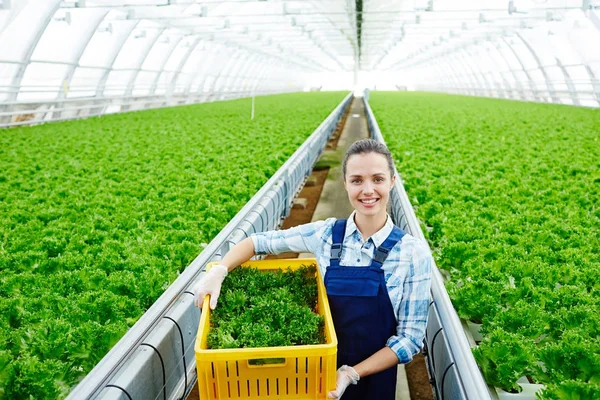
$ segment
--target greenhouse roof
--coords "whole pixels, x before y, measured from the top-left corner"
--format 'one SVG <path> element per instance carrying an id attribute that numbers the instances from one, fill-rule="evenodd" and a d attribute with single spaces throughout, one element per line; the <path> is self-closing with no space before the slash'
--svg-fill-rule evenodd
<path id="1" fill-rule="evenodd" d="M 0 0 L 0 100 L 9 104 L 80 98 L 150 96 L 197 93 L 260 93 L 302 90 L 310 88 L 351 87 L 360 81 L 359 74 L 371 75 L 364 86 L 375 85 L 421 88 L 430 84 L 460 92 L 475 83 L 475 76 L 483 85 L 482 75 L 497 74 L 495 79 L 547 86 L 549 80 L 564 88 L 587 80 L 585 90 L 591 91 L 600 73 L 600 58 L 595 44 L 600 36 L 599 2 L 595 0 L 422 0 L 400 1 L 374 0 L 223 0 Z M 461 75 L 464 65 L 469 64 L 471 78 Z"/>

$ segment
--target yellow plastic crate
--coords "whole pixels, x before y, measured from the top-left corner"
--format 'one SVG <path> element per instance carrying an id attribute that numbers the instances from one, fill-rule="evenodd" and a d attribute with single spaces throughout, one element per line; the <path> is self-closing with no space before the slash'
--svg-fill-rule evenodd
<path id="1" fill-rule="evenodd" d="M 326 343 L 321 345 L 309 345 L 234 349 L 207 349 L 207 338 L 210 327 L 210 311 L 208 295 L 204 300 L 195 347 L 200 400 L 217 399 L 326 399 L 328 392 L 335 389 L 337 362 L 337 338 L 335 333 L 329 305 L 320 271 L 317 266 L 318 302 L 317 306 L 319 314 L 324 316 L 324 326 Z M 294 270 L 303 265 L 317 264 L 316 259 L 280 259 L 276 260 L 250 261 L 242 267 L 252 267 L 262 270 L 275 270 L 290 267 Z M 252 365 L 252 360 L 271 359 L 270 364 Z M 207 265 L 208 270 L 215 263 Z"/>

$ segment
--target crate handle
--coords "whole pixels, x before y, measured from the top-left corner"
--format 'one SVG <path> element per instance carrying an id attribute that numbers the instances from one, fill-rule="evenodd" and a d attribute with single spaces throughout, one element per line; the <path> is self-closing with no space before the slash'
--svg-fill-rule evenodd
<path id="1" fill-rule="evenodd" d="M 249 359 L 247 360 L 248 368 L 256 368 L 275 367 L 279 367 L 283 366 L 287 364 L 287 358 L 279 357 L 275 357 L 271 358 L 263 358 Z"/>

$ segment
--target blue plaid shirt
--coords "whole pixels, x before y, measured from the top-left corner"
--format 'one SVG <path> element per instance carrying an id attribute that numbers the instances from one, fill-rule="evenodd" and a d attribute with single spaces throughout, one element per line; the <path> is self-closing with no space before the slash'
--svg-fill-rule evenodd
<path id="1" fill-rule="evenodd" d="M 408 363 L 422 347 L 425 333 L 430 293 L 432 258 L 430 251 L 426 243 L 406 234 L 398 244 L 392 249 L 382 267 L 388 291 L 398 324 L 396 334 L 388 339 L 386 345 L 392 349 L 398 357 L 400 363 Z M 279 254 L 286 251 L 315 253 L 323 278 L 330 263 L 330 251 L 332 243 L 332 229 L 336 219 L 331 218 L 324 221 L 319 221 L 298 226 L 290 229 L 253 234 L 251 236 L 256 254 Z M 380 246 L 392 231 L 393 224 L 389 215 L 384 227 L 365 241 L 354 222 L 354 211 L 348 219 L 339 265 L 364 266 L 370 265 L 376 247 Z"/>

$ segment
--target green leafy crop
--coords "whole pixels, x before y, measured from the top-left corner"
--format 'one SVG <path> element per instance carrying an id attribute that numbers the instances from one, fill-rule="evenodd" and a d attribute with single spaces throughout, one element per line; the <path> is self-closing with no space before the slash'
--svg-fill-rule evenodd
<path id="1" fill-rule="evenodd" d="M 218 307 L 211 313 L 211 328 L 208 335 L 208 346 L 213 349 L 232 348 L 245 348 L 321 344 L 325 342 L 323 317 L 316 314 L 317 297 L 316 266 L 302 266 L 294 271 L 261 271 L 251 268 L 238 268 L 231 272 L 223 284 Z"/>
<path id="2" fill-rule="evenodd" d="M 515 383 L 521 373 L 549 388 L 540 396 L 545 399 L 598 399 L 597 391 L 600 357 L 600 216 L 600 110 L 565 106 L 425 93 L 389 93 L 373 92 L 370 102 L 426 236 L 434 252 L 437 265 L 448 273 L 447 289 L 460 318 L 482 323 L 483 342 L 475 353 L 487 381 L 506 390 L 519 390 Z"/>
<path id="3" fill-rule="evenodd" d="M 250 120 L 251 99 L 245 99 L 127 113 L 83 120 L 4 130 L 0 132 L 0 314 L 0 399 L 61 398 L 92 368 L 268 179 L 282 165 L 343 99 L 345 93 L 300 93 L 256 98 L 256 119 Z"/>

